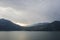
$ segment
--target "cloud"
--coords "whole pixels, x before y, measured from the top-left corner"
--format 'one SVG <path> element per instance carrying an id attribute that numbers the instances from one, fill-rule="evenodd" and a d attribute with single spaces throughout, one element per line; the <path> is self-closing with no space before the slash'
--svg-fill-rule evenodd
<path id="1" fill-rule="evenodd" d="M 21 20 L 22 23 L 24 18 L 23 17 L 24 15 L 22 14 L 26 12 L 21 11 L 17 11 L 17 10 L 10 7 L 0 7 L 0 18 L 4 18 L 7 19 L 14 21 L 18 22 L 17 21 L 19 22 Z M 23 15 L 23 16 L 22 17 L 22 15 Z"/>
<path id="2" fill-rule="evenodd" d="M 56 20 L 60 20 L 60 10 L 59 12 L 60 8 L 60 0 L 0 0 L 0 16 L 11 20 L 19 22 L 32 24 L 32 23 L 45 22 L 50 22 Z"/>

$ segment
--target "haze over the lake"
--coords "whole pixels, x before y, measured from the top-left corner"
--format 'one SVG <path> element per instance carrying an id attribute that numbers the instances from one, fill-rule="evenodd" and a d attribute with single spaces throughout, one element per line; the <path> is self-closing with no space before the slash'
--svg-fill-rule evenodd
<path id="1" fill-rule="evenodd" d="M 4 18 L 12 21 L 26 24 L 31 24 L 41 22 L 51 22 L 55 20 L 60 20 L 60 0 L 0 0 L 0 18 Z"/>

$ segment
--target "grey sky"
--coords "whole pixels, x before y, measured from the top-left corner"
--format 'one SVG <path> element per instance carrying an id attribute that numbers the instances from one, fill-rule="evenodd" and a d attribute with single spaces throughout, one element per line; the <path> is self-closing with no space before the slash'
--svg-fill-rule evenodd
<path id="1" fill-rule="evenodd" d="M 0 0 L 0 18 L 4 18 L 9 19 L 9 20 L 18 22 L 23 23 L 28 23 L 29 24 L 41 22 L 50 22 L 56 20 L 60 20 L 60 0 Z"/>

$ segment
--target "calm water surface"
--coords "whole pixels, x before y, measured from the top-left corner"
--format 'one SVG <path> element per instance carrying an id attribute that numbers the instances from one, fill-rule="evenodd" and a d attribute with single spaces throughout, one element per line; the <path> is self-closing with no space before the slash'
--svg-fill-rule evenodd
<path id="1" fill-rule="evenodd" d="M 0 40 L 60 40 L 60 32 L 56 32 L 52 31 L 53 32 L 41 31 L 15 31 L 5 32 L 1 31 L 0 34 Z"/>

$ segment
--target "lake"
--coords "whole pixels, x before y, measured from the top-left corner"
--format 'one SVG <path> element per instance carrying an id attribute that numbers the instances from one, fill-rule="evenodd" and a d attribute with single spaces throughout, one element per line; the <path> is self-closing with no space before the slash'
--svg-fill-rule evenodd
<path id="1" fill-rule="evenodd" d="M 60 32 L 58 31 L 0 31 L 0 40 L 60 40 Z"/>

